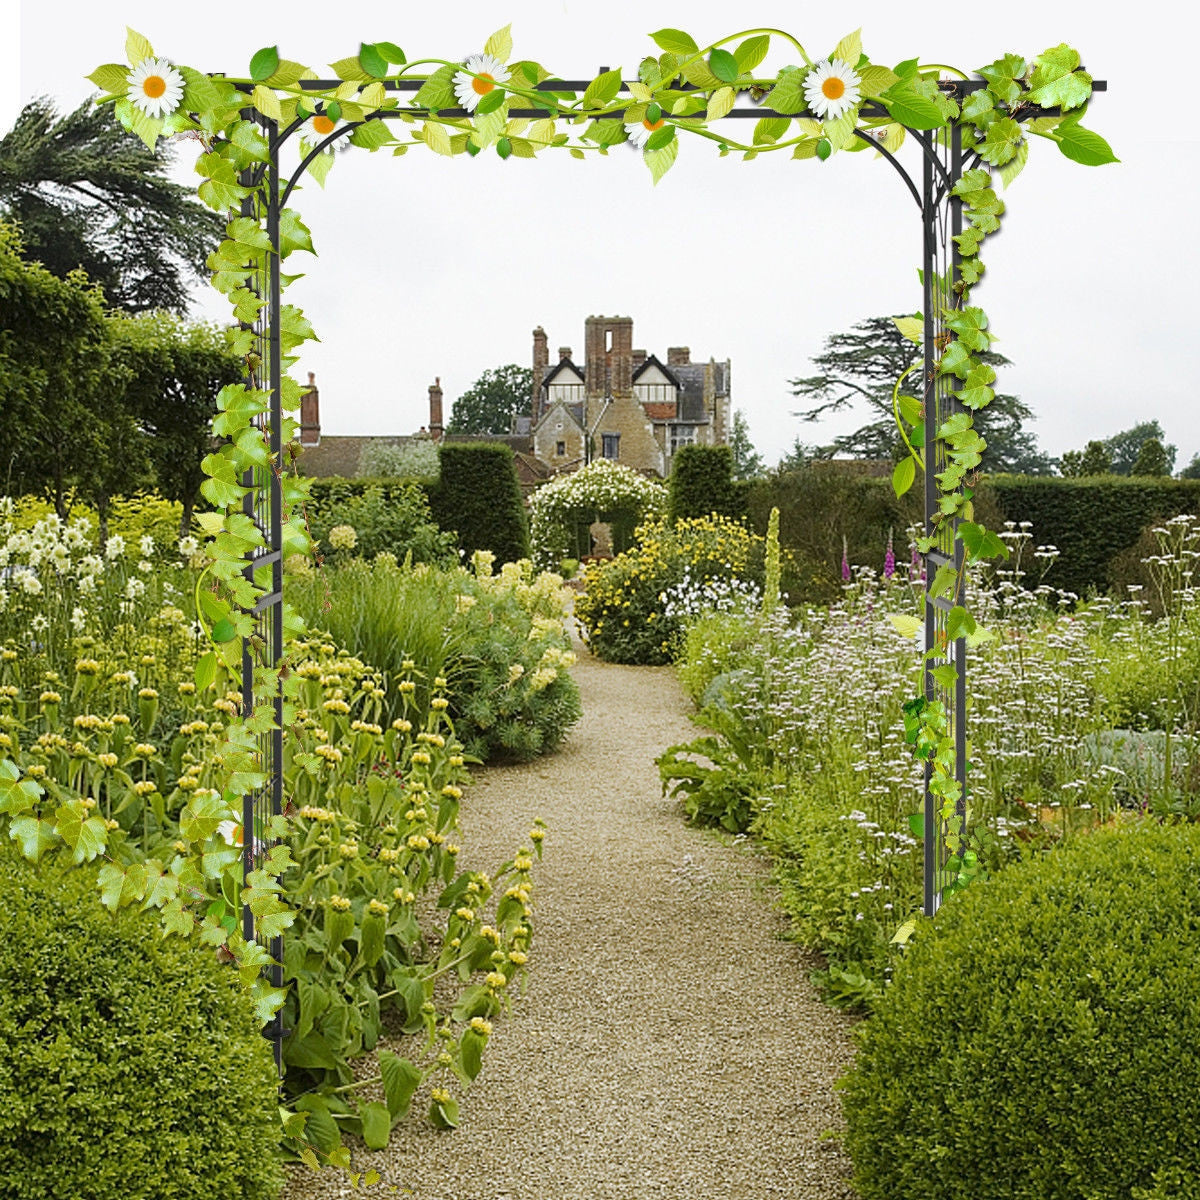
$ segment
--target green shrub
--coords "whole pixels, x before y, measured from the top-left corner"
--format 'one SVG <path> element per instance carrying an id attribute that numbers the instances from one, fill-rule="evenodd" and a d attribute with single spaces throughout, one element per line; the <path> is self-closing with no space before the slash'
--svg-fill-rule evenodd
<path id="1" fill-rule="evenodd" d="M 477 550 L 491 551 L 501 563 L 517 561 L 529 556 L 528 523 L 512 450 L 506 445 L 490 443 L 451 443 L 440 446 L 441 479 L 431 493 L 432 511 L 441 529 L 455 531 L 461 551 L 469 558 Z"/>
<path id="2" fill-rule="evenodd" d="M 1195 880 L 1200 867 L 1200 827 L 1140 825 L 1097 833 L 1008 869 L 945 905 L 933 928 L 918 935 L 861 1035 L 856 1062 L 844 1085 L 844 1105 L 859 1194 L 866 1200 L 1193 1200 L 1200 1196 L 1200 1130 L 1194 1118 L 1200 1089 L 1200 940 L 1197 936 Z"/>
<path id="3" fill-rule="evenodd" d="M 380 552 L 389 553 L 401 560 L 410 554 L 413 562 L 449 563 L 455 559 L 454 535 L 444 531 L 434 522 L 426 491 L 415 481 L 368 481 L 330 479 L 315 481 L 310 496 L 309 527 L 323 555 L 336 551 L 344 557 L 372 558 Z M 339 526 L 350 526 L 355 532 L 355 543 L 351 548 L 341 549 L 332 545 L 329 538 L 330 531 Z"/>
<path id="4" fill-rule="evenodd" d="M 714 515 L 700 519 L 682 520 L 674 526 L 648 524 L 640 529 L 638 546 L 607 563 L 590 565 L 585 576 L 586 590 L 576 601 L 575 612 L 590 648 L 600 657 L 613 662 L 659 665 L 672 661 L 680 649 L 682 635 L 688 624 L 708 611 L 736 611 L 760 604 L 764 557 L 764 541 L 730 518 Z"/>
<path id="5" fill-rule="evenodd" d="M 1105 591 L 1116 579 L 1124 552 L 1136 544 L 1147 526 L 1182 512 L 1200 512 L 1200 481 L 1112 476 L 1070 479 L 998 475 L 987 478 L 986 484 L 1006 518 L 1015 522 L 1031 521 L 1035 543 L 1055 545 L 1060 554 L 1045 582 L 1084 597 L 1090 590 Z"/>
<path id="6" fill-rule="evenodd" d="M 233 971 L 216 964 L 212 952 L 160 935 L 157 917 L 125 908 L 115 916 L 101 908 L 93 869 L 33 867 L 7 849 L 0 854 L 0 910 L 6 914 L 0 964 L 0 1169 L 0 1193 L 8 1200 L 84 1197 L 95 1200 L 262 1200 L 277 1195 L 282 1179 L 276 1156 L 279 1135 L 278 1080 L 269 1044 Z"/>
<path id="7" fill-rule="evenodd" d="M 682 446 L 674 458 L 669 483 L 668 520 L 673 524 L 682 519 L 704 517 L 714 513 L 740 520 L 746 516 L 746 489 L 734 480 L 732 449 L 728 446 L 693 445 Z"/>

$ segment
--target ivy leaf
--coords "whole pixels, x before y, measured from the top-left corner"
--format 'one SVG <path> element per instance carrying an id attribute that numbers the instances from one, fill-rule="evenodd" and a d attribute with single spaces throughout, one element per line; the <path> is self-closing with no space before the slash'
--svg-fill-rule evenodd
<path id="1" fill-rule="evenodd" d="M 747 39 L 741 43 L 734 49 L 733 54 L 739 73 L 751 73 L 765 58 L 769 50 L 770 36 L 765 34 L 755 36 Z"/>
<path id="2" fill-rule="evenodd" d="M 977 74 L 988 83 L 987 91 L 999 101 L 1010 105 L 1016 102 L 1020 96 L 1022 90 L 1020 82 L 1027 70 L 1026 63 L 1022 57 L 1012 54 L 1007 54 L 1002 58 L 978 70 Z"/>
<path id="3" fill-rule="evenodd" d="M 415 98 L 416 105 L 434 112 L 444 108 L 452 108 L 457 106 L 457 100 L 453 86 L 454 77 L 460 68 L 455 64 L 449 64 L 439 68 L 429 77 L 417 92 Z"/>
<path id="4" fill-rule="evenodd" d="M 1005 117 L 994 121 L 987 129 L 984 139 L 975 147 L 981 158 L 992 165 L 999 166 L 1011 160 L 1016 154 L 1018 145 L 1024 136 L 1020 126 L 1015 120 Z"/>
<path id="5" fill-rule="evenodd" d="M 780 72 L 777 83 L 766 98 L 766 105 L 777 112 L 787 114 L 797 114 L 804 111 L 807 105 L 804 93 L 803 84 L 807 73 L 795 67 L 786 67 Z"/>
<path id="6" fill-rule="evenodd" d="M 723 83 L 732 83 L 738 78 L 739 72 L 738 64 L 733 54 L 725 50 L 718 48 L 712 51 L 709 57 L 709 67 L 715 77 Z"/>
<path id="7" fill-rule="evenodd" d="M 915 480 L 916 462 L 910 455 L 906 455 L 894 467 L 892 475 L 892 484 L 895 495 L 900 498 L 910 490 Z"/>
<path id="8" fill-rule="evenodd" d="M 969 555 L 976 559 L 999 558 L 1009 558 L 1008 548 L 998 535 L 973 522 L 960 522 L 957 532 Z"/>
<path id="9" fill-rule="evenodd" d="M 1096 166 L 1119 161 L 1106 141 L 1102 136 L 1075 123 L 1060 126 L 1056 137 L 1060 151 L 1068 158 L 1083 165 Z"/>
<path id="10" fill-rule="evenodd" d="M 953 607 L 947 615 L 945 627 L 947 636 L 951 641 L 975 633 L 977 626 L 976 622 L 962 605 Z"/>
<path id="11" fill-rule="evenodd" d="M 1045 51 L 1035 61 L 1036 65 L 1030 80 L 1030 91 L 1027 98 L 1030 102 L 1046 107 L 1059 107 L 1065 110 L 1081 106 L 1089 100 L 1092 93 L 1092 76 L 1086 72 L 1078 69 L 1080 60 L 1079 53 L 1064 43 Z"/>
<path id="12" fill-rule="evenodd" d="M 42 854 L 61 840 L 50 822 L 29 816 L 21 816 L 13 819 L 9 827 L 9 835 L 18 845 L 24 857 L 29 861 L 38 862 Z"/>
<path id="13" fill-rule="evenodd" d="M 1017 153 L 1010 161 L 999 168 L 999 174 L 1005 189 L 1014 181 L 1024 168 L 1028 161 L 1029 153 L 1029 144 L 1028 139 L 1023 139 L 1017 149 Z"/>
<path id="14" fill-rule="evenodd" d="M 252 95 L 253 106 L 261 113 L 270 119 L 279 122 L 282 118 L 282 112 L 280 102 L 274 90 L 262 84 L 257 84 L 254 88 Z"/>
<path id="15" fill-rule="evenodd" d="M 280 212 L 279 225 L 279 253 L 281 259 L 286 259 L 293 251 L 302 250 L 315 254 L 310 231 L 293 209 L 285 209 Z M 371 124 L 380 124 L 383 122 L 371 122 Z"/>
<path id="16" fill-rule="evenodd" d="M 958 311 L 954 311 L 946 315 L 945 325 L 957 335 L 960 342 L 973 352 L 987 351 L 991 343 L 991 337 L 986 332 L 988 319 L 983 309 L 975 307 L 968 307 Z"/>
<path id="17" fill-rule="evenodd" d="M 106 841 L 107 831 L 103 820 L 98 817 L 89 817 L 80 800 L 73 800 L 55 810 L 55 817 L 58 834 L 72 850 L 75 862 L 91 861 L 103 851 Z"/>
<path id="18" fill-rule="evenodd" d="M 583 109 L 594 108 L 602 108 L 613 101 L 619 92 L 621 84 L 621 73 L 620 69 L 604 72 L 598 76 L 587 86 L 582 99 L 582 105 Z"/>
<path id="19" fill-rule="evenodd" d="M 257 83 L 264 82 L 278 71 L 280 60 L 277 45 L 259 49 L 253 56 L 250 62 L 249 72 L 251 80 Z"/>
<path id="20" fill-rule="evenodd" d="M 11 759 L 0 760 L 0 813 L 6 812 L 12 815 L 20 814 L 33 808 L 37 803 L 44 789 L 35 780 L 29 779 L 21 781 L 19 769 Z"/>
<path id="21" fill-rule="evenodd" d="M 995 104 L 993 96 L 986 90 L 980 90 L 967 96 L 962 105 L 961 111 L 963 118 L 980 128 L 985 128 L 994 120 Z"/>
<path id="22" fill-rule="evenodd" d="M 667 125 L 650 135 L 645 144 L 645 151 L 650 152 L 658 151 L 676 140 L 676 130 L 674 125 Z"/>
<path id="23" fill-rule="evenodd" d="M 103 92 L 125 94 L 128 87 L 128 68 L 119 64 L 104 64 L 86 77 L 96 84 Z"/>
<path id="24" fill-rule="evenodd" d="M 658 183 L 671 167 L 677 158 L 680 143 L 676 137 L 669 142 L 657 150 L 646 150 L 643 155 L 644 160 L 650 170 L 654 184 Z"/>
<path id="25" fill-rule="evenodd" d="M 865 99 L 877 96 L 889 89 L 899 82 L 899 76 L 894 72 L 883 66 L 869 65 L 860 74 L 860 94 Z"/>
<path id="26" fill-rule="evenodd" d="M 940 361 L 938 367 L 939 374 L 953 374 L 964 379 L 975 363 L 966 347 L 960 341 L 953 341 L 947 348 Z"/>
<path id="27" fill-rule="evenodd" d="M 934 599 L 953 594 L 958 580 L 958 572 L 951 563 L 943 563 L 938 569 L 928 590 L 929 597 Z"/>
<path id="28" fill-rule="evenodd" d="M 484 44 L 484 53 L 492 56 L 502 63 L 506 63 L 512 52 L 511 23 L 490 36 Z"/>
<path id="29" fill-rule="evenodd" d="M 709 100 L 707 108 L 707 119 L 711 121 L 723 118 L 732 110 L 736 97 L 736 93 L 732 87 L 723 87 L 714 92 Z"/>
<path id="30" fill-rule="evenodd" d="M 697 53 L 699 48 L 693 38 L 685 32 L 670 28 L 664 28 L 650 35 L 652 39 L 662 50 L 678 55 L 693 55 Z"/>
<path id="31" fill-rule="evenodd" d="M 765 118 L 759 120 L 755 126 L 752 140 L 754 145 L 769 145 L 775 143 L 786 134 L 790 123 L 789 119 L 785 117 Z"/>
<path id="32" fill-rule="evenodd" d="M 142 35 L 127 26 L 126 55 L 131 66 L 136 66 L 146 59 L 154 57 L 154 53 L 150 42 Z"/>
<path id="33" fill-rule="evenodd" d="M 363 71 L 368 75 L 376 79 L 380 79 L 388 74 L 388 62 L 375 44 L 361 43 L 358 58 L 359 63 Z"/>
<path id="34" fill-rule="evenodd" d="M 838 59 L 855 69 L 862 53 L 861 45 L 861 28 L 847 35 L 841 39 L 829 57 Z"/>
<path id="35" fill-rule="evenodd" d="M 902 77 L 900 81 L 879 95 L 879 99 L 894 120 L 911 129 L 926 130 L 942 127 L 947 123 L 947 117 L 934 101 L 917 90 L 911 82 Z"/>

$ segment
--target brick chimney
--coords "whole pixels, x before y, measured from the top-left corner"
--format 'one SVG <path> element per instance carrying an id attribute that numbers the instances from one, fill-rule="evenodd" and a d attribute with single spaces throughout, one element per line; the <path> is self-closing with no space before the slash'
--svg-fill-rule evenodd
<path id="1" fill-rule="evenodd" d="M 643 349 L 634 349 L 632 352 L 632 364 L 634 371 L 643 365 L 647 357 L 647 352 Z"/>
<path id="2" fill-rule="evenodd" d="M 668 347 L 668 366 L 687 365 L 690 363 L 690 347 Z"/>
<path id="3" fill-rule="evenodd" d="M 559 361 L 570 359 L 572 355 L 572 348 L 569 346 L 560 346 L 558 349 Z"/>
<path id="4" fill-rule="evenodd" d="M 429 437 L 436 442 L 441 440 L 444 431 L 443 418 L 443 391 L 440 385 L 440 377 L 435 377 L 435 383 L 429 386 Z"/>
<path id="5" fill-rule="evenodd" d="M 542 385 L 549 365 L 547 334 L 540 325 L 533 330 L 531 415 L 535 423 L 539 417 L 539 402 Z"/>
<path id="6" fill-rule="evenodd" d="M 300 403 L 300 442 L 302 446 L 316 446 L 320 444 L 319 393 L 313 372 L 308 372 L 308 389 L 302 393 Z"/>
<path id="7" fill-rule="evenodd" d="M 589 316 L 585 323 L 585 387 L 588 396 L 627 395 L 632 394 L 632 317 L 617 317 Z"/>

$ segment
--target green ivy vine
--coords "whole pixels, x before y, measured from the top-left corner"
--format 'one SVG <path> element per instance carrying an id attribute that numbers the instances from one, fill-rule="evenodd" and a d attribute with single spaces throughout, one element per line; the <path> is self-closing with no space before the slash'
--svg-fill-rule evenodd
<path id="1" fill-rule="evenodd" d="M 952 378 L 964 409 L 937 429 L 948 463 L 937 477 L 940 522 L 956 522 L 967 565 L 1005 553 L 999 538 L 973 519 L 972 486 L 985 449 L 971 416 L 992 401 L 994 374 L 978 357 L 992 342 L 987 315 L 971 302 L 971 289 L 983 275 L 980 247 L 999 227 L 1005 207 L 993 188 L 993 169 L 1008 185 L 1025 166 L 1032 138 L 1053 142 L 1066 157 L 1089 166 L 1116 161 L 1104 138 L 1081 125 L 1093 88 L 1077 52 L 1062 44 L 1028 60 L 1011 53 L 977 70 L 984 87 L 968 91 L 950 85 L 970 78 L 954 68 L 913 58 L 890 67 L 871 62 L 856 30 L 817 61 L 786 31 L 755 27 L 704 45 L 682 30 L 664 28 L 651 35 L 659 53 L 641 56 L 633 79 L 614 69 L 599 74 L 578 94 L 535 60 L 515 59 L 508 25 L 466 59 L 409 58 L 395 42 L 361 43 L 357 53 L 329 64 L 337 83 L 316 88 L 320 74 L 266 46 L 253 55 L 243 76 L 213 76 L 156 55 L 145 36 L 128 31 L 125 62 L 103 65 L 89 75 L 124 126 L 152 147 L 168 136 L 198 141 L 199 198 L 219 213 L 253 209 L 228 221 L 225 238 L 209 260 L 213 286 L 227 298 L 236 323 L 229 340 L 247 364 L 247 382 L 221 389 L 214 429 L 224 443 L 205 459 L 203 493 L 213 510 L 200 515 L 211 563 L 198 599 L 212 645 L 197 669 L 196 685 L 240 686 L 242 644 L 254 638 L 252 610 L 266 588 L 243 574 L 247 557 L 263 545 L 263 534 L 244 511 L 246 471 L 264 467 L 282 480 L 284 556 L 312 551 L 303 515 L 306 487 L 292 469 L 292 450 L 277 460 L 259 423 L 271 403 L 250 329 L 268 302 L 252 285 L 274 254 L 283 263 L 298 252 L 315 253 L 310 231 L 292 207 L 281 211 L 277 246 L 265 229 L 267 179 L 253 192 L 241 183 L 241 171 L 270 163 L 269 139 L 250 109 L 283 131 L 300 124 L 299 152 L 309 174 L 322 186 L 336 161 L 329 147 L 340 129 L 358 148 L 400 156 L 419 146 L 444 157 L 494 152 L 502 159 L 527 159 L 559 151 L 579 159 L 632 142 L 656 184 L 669 172 L 687 138 L 713 143 L 721 156 L 789 152 L 793 159 L 827 161 L 842 153 L 898 151 L 910 131 L 944 131 L 957 122 L 981 164 L 953 184 L 968 222 L 956 240 L 963 260 L 958 280 L 946 280 L 939 376 Z M 293 920 L 278 876 L 291 864 L 286 846 L 275 846 L 262 868 L 242 880 L 240 862 L 206 853 L 206 844 L 223 821 L 240 819 L 241 796 L 265 783 L 257 739 L 274 725 L 272 702 L 281 687 L 286 697 L 285 730 L 295 705 L 295 684 L 285 661 L 255 663 L 252 708 L 229 719 L 220 751 L 221 794 L 191 801 L 181 826 L 187 849 L 164 879 L 122 890 L 122 901 L 161 907 L 166 928 L 216 946 L 236 963 L 266 1021 L 285 998 L 262 975 L 269 956 L 233 922 L 215 923 L 201 914 L 208 895 L 235 895 L 251 907 L 264 934 L 281 933 Z M 960 798 L 945 707 L 920 695 L 908 707 L 909 736 L 917 754 L 933 763 L 933 789 L 947 821 Z M 302 389 L 286 372 L 314 330 L 300 309 L 285 303 L 274 316 L 282 333 L 284 411 L 295 411 Z M 925 469 L 918 450 L 925 406 L 902 400 L 897 417 L 911 452 L 896 470 L 895 489 L 905 491 Z M 755 121 L 747 143 L 716 127 L 741 98 L 777 113 Z M 945 636 L 983 637 L 964 606 L 950 612 Z M 929 583 L 929 596 L 959 595 L 962 579 L 944 566 Z M 285 623 L 288 645 L 302 630 L 289 607 Z M 283 427 L 284 446 L 293 445 L 298 423 L 289 417 Z M 281 840 L 288 820 L 279 816 L 264 835 Z M 762 69 L 773 49 L 790 61 L 773 70 Z M 964 854 L 959 875 L 971 874 Z"/>

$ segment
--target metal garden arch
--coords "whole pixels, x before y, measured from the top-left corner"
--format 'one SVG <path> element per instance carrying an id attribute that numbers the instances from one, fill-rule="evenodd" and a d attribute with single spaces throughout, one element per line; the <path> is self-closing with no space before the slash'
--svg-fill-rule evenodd
<path id="1" fill-rule="evenodd" d="M 243 642 L 243 693 L 246 712 L 253 708 L 253 667 L 278 665 L 283 653 L 283 611 L 280 464 L 282 460 L 282 361 L 280 315 L 280 214 L 310 161 L 366 122 L 426 114 L 431 110 L 415 104 L 369 114 L 365 122 L 342 122 L 285 177 L 280 168 L 280 151 L 306 122 L 300 116 L 285 127 L 248 106 L 242 118 L 258 123 L 269 143 L 269 161 L 242 171 L 238 182 L 251 193 L 242 203 L 241 216 L 264 218 L 273 251 L 251 287 L 266 303 L 253 326 L 259 363 L 247 383 L 271 391 L 270 410 L 256 420 L 271 444 L 272 465 L 252 468 L 241 481 L 248 490 L 244 510 L 262 531 L 266 544 L 245 561 L 244 576 L 263 587 L 263 572 L 270 572 L 270 584 L 253 611 L 257 634 Z M 955 535 L 960 518 L 937 522 L 938 492 L 933 476 L 946 465 L 947 445 L 935 435 L 944 421 L 962 409 L 949 378 L 938 373 L 938 361 L 949 338 L 943 319 L 956 294 L 961 260 L 955 237 L 963 232 L 963 205 L 952 189 L 964 172 L 984 161 L 975 149 L 964 146 L 962 126 L 952 121 L 941 130 L 906 129 L 920 149 L 921 175 L 916 181 L 897 157 L 859 128 L 854 132 L 882 154 L 899 176 L 919 211 L 922 238 L 925 506 L 926 533 L 934 540 L 923 561 L 929 579 L 946 563 L 961 571 L 965 549 Z M 959 788 L 958 819 L 965 822 L 967 785 L 967 638 L 947 639 L 946 620 L 952 600 L 927 597 L 924 624 L 924 698 L 943 702 L 955 745 L 955 775 Z M 264 829 L 270 816 L 283 810 L 282 745 L 282 690 L 275 695 L 276 729 L 259 737 L 259 749 L 268 783 L 243 798 L 243 829 Z M 932 767 L 925 763 L 924 830 L 924 912 L 931 916 L 940 905 L 946 874 L 945 826 L 929 789 Z M 978 81 L 942 81 L 938 88 L 958 101 L 987 85 Z M 757 105 L 735 106 L 723 119 L 789 117 Z M 245 837 L 244 868 L 248 875 L 268 852 L 262 841 Z M 283 986 L 282 937 L 270 940 L 273 984 Z M 588 81 L 550 80 L 537 86 L 544 91 L 583 91 Z M 284 1029 L 277 1013 L 268 1031 L 281 1063 Z M 383 82 L 388 92 L 417 92 L 421 79 Z M 337 89 L 340 80 L 301 80 L 299 86 L 313 92 Z M 934 678 L 941 665 L 953 665 L 958 675 L 949 689 Z M 1022 119 L 1059 115 L 1059 110 L 1027 105 Z M 242 917 L 247 940 L 255 936 L 255 918 L 247 906 Z M 543 109 L 513 109 L 510 118 L 543 118 Z M 885 107 L 867 101 L 861 115 L 888 117 Z M 469 117 L 467 110 L 442 108 L 439 117 Z M 597 119 L 622 119 L 619 112 L 601 114 Z M 1104 81 L 1093 81 L 1092 91 L 1106 91 Z M 265 212 L 256 211 L 256 197 L 261 197 Z"/>

